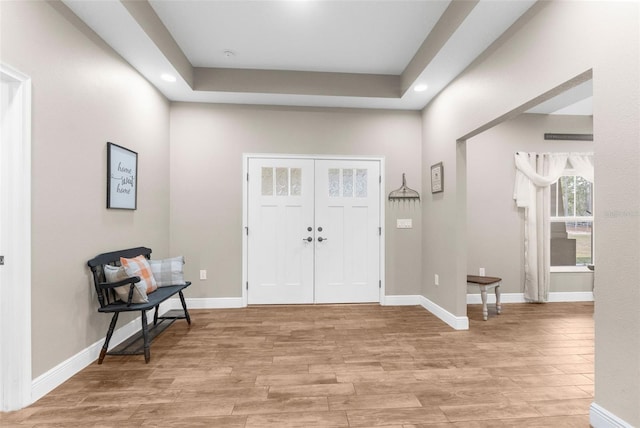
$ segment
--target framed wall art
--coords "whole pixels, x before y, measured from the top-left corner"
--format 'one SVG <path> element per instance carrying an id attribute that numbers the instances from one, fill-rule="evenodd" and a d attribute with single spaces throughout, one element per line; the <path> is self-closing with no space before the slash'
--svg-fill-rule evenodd
<path id="1" fill-rule="evenodd" d="M 431 192 L 436 193 L 443 192 L 444 190 L 443 164 L 442 161 L 438 163 L 431 166 Z"/>
<path id="2" fill-rule="evenodd" d="M 118 209 L 126 209 L 133 210 L 137 209 L 137 160 L 138 154 L 135 152 L 115 144 L 108 142 L 107 145 L 107 208 Z"/>

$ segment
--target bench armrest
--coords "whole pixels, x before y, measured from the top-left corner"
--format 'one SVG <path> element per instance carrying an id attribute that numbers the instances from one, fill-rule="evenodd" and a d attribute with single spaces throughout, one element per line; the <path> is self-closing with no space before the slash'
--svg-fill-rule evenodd
<path id="1" fill-rule="evenodd" d="M 133 294 L 134 287 L 136 283 L 140 282 L 141 278 L 137 276 L 133 276 L 135 277 L 131 277 L 115 282 L 111 283 L 105 282 L 99 283 L 99 288 L 104 290 L 105 289 L 111 289 L 119 287 L 130 284 L 127 302 L 127 306 L 131 306 Z"/>
<path id="2" fill-rule="evenodd" d="M 115 288 L 128 284 L 132 285 L 141 281 L 140 277 L 136 276 L 132 277 L 126 278 L 125 279 L 115 282 L 111 283 L 107 282 L 103 282 L 99 283 L 99 287 L 102 289 L 106 289 Z"/>

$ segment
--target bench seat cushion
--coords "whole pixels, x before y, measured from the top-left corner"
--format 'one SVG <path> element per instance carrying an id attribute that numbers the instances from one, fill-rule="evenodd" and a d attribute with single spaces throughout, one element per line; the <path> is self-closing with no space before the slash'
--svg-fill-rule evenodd
<path id="1" fill-rule="evenodd" d="M 187 281 L 185 284 L 179 285 L 174 285 L 162 287 L 153 292 L 148 295 L 148 303 L 137 303 L 127 306 L 127 304 L 121 301 L 118 301 L 97 309 L 100 312 L 111 312 L 134 311 L 148 310 L 153 308 L 174 294 L 187 287 L 192 283 Z"/>

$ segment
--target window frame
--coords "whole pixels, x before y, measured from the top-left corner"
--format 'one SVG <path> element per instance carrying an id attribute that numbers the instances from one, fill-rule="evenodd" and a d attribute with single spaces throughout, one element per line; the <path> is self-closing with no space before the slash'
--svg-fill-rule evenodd
<path id="1" fill-rule="evenodd" d="M 594 265 L 596 260 L 595 251 L 595 242 L 596 238 L 595 225 L 595 188 L 594 183 L 591 183 L 591 198 L 592 216 L 556 216 L 550 215 L 549 219 L 549 223 L 586 222 L 591 222 L 591 261 L 590 265 Z M 573 272 L 592 272 L 588 267 L 588 265 L 576 265 L 574 266 L 550 266 L 550 272 L 564 272 L 568 273 Z M 586 180 L 583 176 L 575 173 L 575 170 L 567 168 L 559 178 L 551 186 L 556 185 L 556 214 L 558 210 L 558 203 L 559 193 L 557 190 L 557 183 L 564 177 L 580 177 Z M 549 194 L 549 202 L 551 205 L 551 191 Z M 575 203 L 574 205 L 574 213 L 575 211 Z"/>

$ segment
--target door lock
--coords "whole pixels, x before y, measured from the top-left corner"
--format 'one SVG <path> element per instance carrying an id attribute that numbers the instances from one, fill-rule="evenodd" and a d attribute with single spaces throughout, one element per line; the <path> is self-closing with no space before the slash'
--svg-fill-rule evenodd
<path id="1" fill-rule="evenodd" d="M 322 232 L 323 230 L 323 228 L 322 227 L 318 227 L 317 231 L 318 229 L 318 232 Z"/>
<path id="2" fill-rule="evenodd" d="M 310 225 L 307 229 L 308 232 L 311 232 L 313 229 Z"/>

